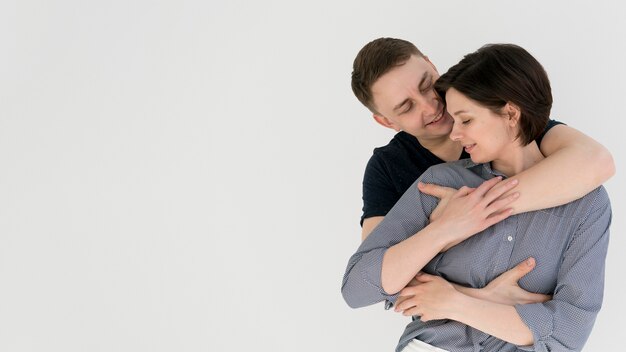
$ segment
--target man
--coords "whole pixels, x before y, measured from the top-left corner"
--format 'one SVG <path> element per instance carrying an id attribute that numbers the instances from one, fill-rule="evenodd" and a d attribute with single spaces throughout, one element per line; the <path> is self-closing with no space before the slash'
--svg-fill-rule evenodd
<path id="1" fill-rule="evenodd" d="M 411 43 L 405 40 L 390 38 L 379 38 L 365 45 L 360 51 L 354 61 L 352 76 L 352 89 L 357 98 L 372 112 L 374 120 L 382 126 L 398 132 L 388 145 L 376 149 L 366 168 L 363 183 L 362 241 L 376 227 L 410 185 L 430 166 L 449 161 L 453 161 L 469 157 L 460 144 L 449 138 L 453 121 L 433 87 L 439 75 L 434 64 Z M 520 183 L 514 189 L 520 196 L 510 204 L 513 214 L 557 206 L 579 198 L 593 190 L 614 175 L 614 166 L 611 154 L 600 144 L 572 128 L 552 120 L 545 132 L 537 141 L 546 159 L 535 166 L 515 177 Z M 441 207 L 454 195 L 454 190 L 432 185 L 422 185 L 420 191 L 442 198 Z M 505 184 L 497 184 L 492 186 L 494 191 Z M 512 195 L 508 188 L 506 193 L 499 199 Z"/>

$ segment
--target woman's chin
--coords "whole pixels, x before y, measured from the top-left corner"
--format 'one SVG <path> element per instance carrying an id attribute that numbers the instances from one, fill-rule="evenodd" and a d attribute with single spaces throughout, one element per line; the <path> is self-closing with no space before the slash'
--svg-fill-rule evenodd
<path id="1" fill-rule="evenodd" d="M 470 157 L 473 162 L 477 164 L 480 164 L 486 162 L 482 157 L 481 159 L 478 155 L 474 155 L 470 154 Z"/>

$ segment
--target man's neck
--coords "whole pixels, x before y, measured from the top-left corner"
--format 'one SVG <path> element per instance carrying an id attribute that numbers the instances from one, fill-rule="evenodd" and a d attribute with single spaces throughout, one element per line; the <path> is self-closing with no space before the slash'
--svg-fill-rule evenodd
<path id="1" fill-rule="evenodd" d="M 437 139 L 433 139 L 423 140 L 418 139 L 421 145 L 427 149 L 432 153 L 441 159 L 447 162 L 459 160 L 461 154 L 463 149 L 461 144 L 451 140 L 448 136 Z"/>

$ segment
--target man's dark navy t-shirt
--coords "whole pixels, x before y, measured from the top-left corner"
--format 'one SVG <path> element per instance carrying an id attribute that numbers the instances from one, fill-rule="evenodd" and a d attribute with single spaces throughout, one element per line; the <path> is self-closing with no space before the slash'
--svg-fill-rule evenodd
<path id="1" fill-rule="evenodd" d="M 374 149 L 373 154 L 368 163 L 365 172 L 363 182 L 363 214 L 361 218 L 361 225 L 366 218 L 377 216 L 385 216 L 415 180 L 431 166 L 445 162 L 422 146 L 415 137 L 405 132 L 398 132 L 388 145 Z M 550 120 L 545 130 L 536 140 L 538 146 L 547 131 L 554 126 L 562 123 L 554 120 Z M 458 159 L 469 158 L 469 154 L 463 151 Z"/>

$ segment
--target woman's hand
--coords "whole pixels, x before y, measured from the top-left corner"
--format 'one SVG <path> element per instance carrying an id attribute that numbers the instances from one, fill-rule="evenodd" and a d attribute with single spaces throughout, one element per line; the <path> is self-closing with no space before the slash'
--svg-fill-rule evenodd
<path id="1" fill-rule="evenodd" d="M 429 219 L 431 223 L 435 221 L 441 216 L 441 214 L 457 191 L 457 189 L 449 187 L 442 186 L 434 184 L 418 182 L 418 188 L 421 192 L 435 197 L 439 199 L 439 202 L 437 206 L 430 215 Z"/>
<path id="2" fill-rule="evenodd" d="M 448 238 L 447 243 L 442 252 L 459 243 L 471 236 L 480 232 L 496 223 L 505 219 L 511 214 L 511 208 L 507 207 L 520 196 L 517 192 L 500 199 L 503 194 L 514 188 L 517 184 L 517 180 L 502 181 L 500 177 L 496 177 L 482 183 L 478 188 L 463 187 L 456 191 L 450 188 L 429 184 L 418 183 L 418 187 L 421 192 L 440 198 L 440 202 L 431 215 L 431 224 L 436 224 L 443 229 Z"/>

